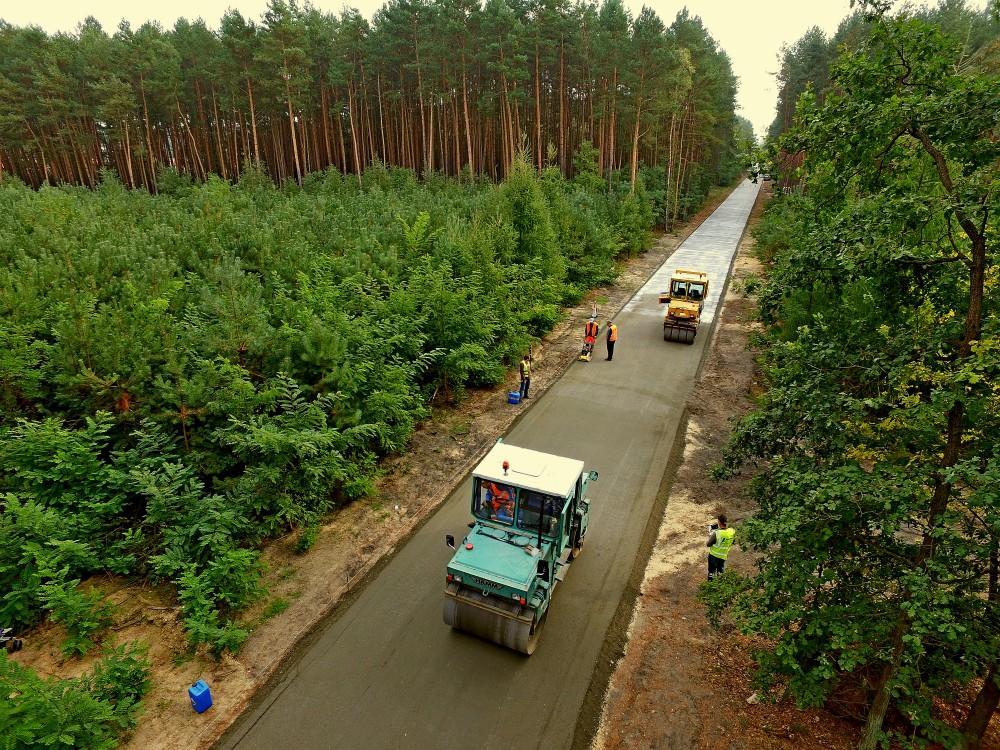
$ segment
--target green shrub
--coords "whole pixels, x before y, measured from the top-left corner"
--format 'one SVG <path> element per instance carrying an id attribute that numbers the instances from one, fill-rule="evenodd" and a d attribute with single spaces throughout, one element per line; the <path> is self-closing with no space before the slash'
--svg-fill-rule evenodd
<path id="1" fill-rule="evenodd" d="M 314 520 L 310 520 L 301 528 L 295 545 L 295 549 L 297 553 L 302 554 L 306 552 L 314 546 L 319 534 L 319 524 Z"/>
<path id="2" fill-rule="evenodd" d="M 134 727 L 140 701 L 148 686 L 148 665 L 142 648 L 122 646 L 108 652 L 104 660 L 97 665 L 92 673 L 77 680 L 42 679 L 30 669 L 9 659 L 5 652 L 0 651 L 0 693 L 4 698 L 0 703 L 0 737 L 5 750 L 32 750 L 39 747 L 58 746 L 76 748 L 80 750 L 109 750 L 117 746 L 122 733 Z"/>
<path id="3" fill-rule="evenodd" d="M 67 636 L 61 647 L 62 653 L 66 656 L 83 656 L 95 645 L 95 637 L 110 625 L 112 620 L 112 608 L 110 603 L 104 601 L 100 592 L 96 590 L 82 591 L 79 587 L 79 579 L 47 583 L 40 588 L 42 604 L 50 611 L 50 620 L 65 626 Z M 59 578 L 66 576 L 63 571 Z"/>
<path id="4" fill-rule="evenodd" d="M 115 722 L 120 730 L 127 731 L 135 728 L 140 702 L 150 686 L 150 665 L 147 657 L 148 649 L 145 644 L 135 642 L 130 644 L 124 644 L 104 650 L 103 659 L 98 662 L 90 674 L 84 676 L 80 682 L 91 696 L 112 706 L 114 710 Z"/>

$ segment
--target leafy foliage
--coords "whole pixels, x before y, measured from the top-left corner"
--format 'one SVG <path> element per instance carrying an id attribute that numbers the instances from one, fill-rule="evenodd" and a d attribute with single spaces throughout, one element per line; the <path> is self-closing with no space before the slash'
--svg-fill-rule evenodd
<path id="1" fill-rule="evenodd" d="M 50 611 L 50 620 L 65 626 L 68 636 L 62 647 L 64 655 L 84 655 L 95 645 L 93 636 L 111 624 L 112 611 L 110 605 L 102 600 L 100 593 L 95 591 L 84 592 L 79 589 L 79 580 L 62 581 L 44 584 L 40 589 L 43 606 Z M 57 577 L 63 578 L 64 574 Z"/>
<path id="2" fill-rule="evenodd" d="M 313 175 L 302 188 L 277 188 L 250 170 L 236 187 L 212 178 L 205 185 L 170 177 L 158 196 L 124 190 L 111 180 L 94 192 L 73 188 L 31 190 L 12 181 L 0 182 L 0 208 L 10 220 L 0 225 L 0 318 L 10 346 L 0 364 L 0 577 L 2 622 L 25 627 L 47 612 L 67 629 L 66 653 L 83 653 L 96 641 L 109 614 L 77 584 L 103 570 L 170 581 L 177 585 L 190 642 L 218 650 L 238 647 L 248 633 L 235 621 L 237 611 L 261 594 L 258 544 L 274 535 L 301 529 L 300 548 L 311 546 L 321 514 L 370 491 L 380 456 L 403 449 L 431 399 L 459 398 L 465 388 L 498 383 L 526 349 L 558 320 L 562 304 L 614 276 L 617 259 L 646 248 L 652 217 L 644 195 L 619 174 L 612 184 L 566 181 L 555 169 L 538 176 L 522 161 L 503 185 L 435 178 L 419 184 L 410 171 L 370 169 L 363 187 L 335 172 Z"/>
<path id="3" fill-rule="evenodd" d="M 24 750 L 46 746 L 61 746 L 92 750 L 108 750 L 117 746 L 121 735 L 134 727 L 141 699 L 148 687 L 149 664 L 142 649 L 132 646 L 120 646 L 107 652 L 91 673 L 79 679 L 41 679 L 32 670 L 10 659 L 5 652 L 0 651 L 0 693 L 5 697 L 0 703 L 0 733 L 5 749 Z"/>
<path id="4" fill-rule="evenodd" d="M 772 201 L 756 234 L 771 270 L 758 298 L 768 328 L 761 354 L 768 387 L 757 409 L 738 424 L 729 444 L 724 471 L 763 461 L 753 485 L 760 509 L 740 533 L 745 544 L 761 555 L 758 572 L 744 580 L 711 583 L 704 594 L 717 618 L 725 602 L 741 628 L 766 635 L 775 647 L 757 655 L 763 684 L 783 683 L 800 704 L 820 704 L 848 683 L 860 684 L 871 701 L 860 747 L 896 742 L 906 746 L 975 747 L 997 699 L 989 697 L 1000 653 L 997 569 L 1000 511 L 997 493 L 1000 371 L 996 249 L 1000 152 L 996 141 L 1000 95 L 996 74 L 964 62 L 964 42 L 905 12 L 897 17 L 870 16 L 856 51 L 838 58 L 823 102 L 808 89 L 799 100 L 797 122 L 780 143 L 787 153 L 804 152 L 804 192 Z M 934 704 L 982 678 L 986 684 L 962 731 L 944 721 Z"/>

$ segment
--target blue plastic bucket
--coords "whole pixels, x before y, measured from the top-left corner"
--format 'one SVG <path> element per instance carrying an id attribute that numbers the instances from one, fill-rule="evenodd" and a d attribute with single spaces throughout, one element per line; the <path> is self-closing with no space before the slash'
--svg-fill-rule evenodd
<path id="1" fill-rule="evenodd" d="M 512 391 L 508 393 L 508 404 L 516 405 L 520 403 L 520 391 Z"/>

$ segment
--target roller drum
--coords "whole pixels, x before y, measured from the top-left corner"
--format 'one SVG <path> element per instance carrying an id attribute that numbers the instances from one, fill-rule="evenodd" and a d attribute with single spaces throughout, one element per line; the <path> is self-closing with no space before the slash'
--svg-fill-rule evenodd
<path id="1" fill-rule="evenodd" d="M 698 329 L 689 327 L 673 325 L 668 324 L 664 326 L 664 341 L 687 344 L 693 344 Z"/>
<path id="2" fill-rule="evenodd" d="M 446 589 L 443 611 L 444 622 L 451 627 L 528 655 L 534 653 L 544 620 L 536 624 L 532 608 L 494 596 L 487 596 L 478 591 L 451 583 Z"/>

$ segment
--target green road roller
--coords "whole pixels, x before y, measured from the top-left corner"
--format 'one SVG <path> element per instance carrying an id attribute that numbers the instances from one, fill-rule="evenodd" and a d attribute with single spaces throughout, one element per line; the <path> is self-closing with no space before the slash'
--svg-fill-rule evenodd
<path id="1" fill-rule="evenodd" d="M 586 495 L 589 482 L 597 480 L 597 471 L 585 471 L 582 461 L 513 446 L 499 440 L 473 471 L 472 520 L 465 538 L 457 546 L 453 535 L 445 537 L 449 547 L 456 550 L 447 567 L 443 618 L 446 625 L 529 655 L 535 650 L 554 590 L 582 549 L 589 524 L 590 502 Z"/>

